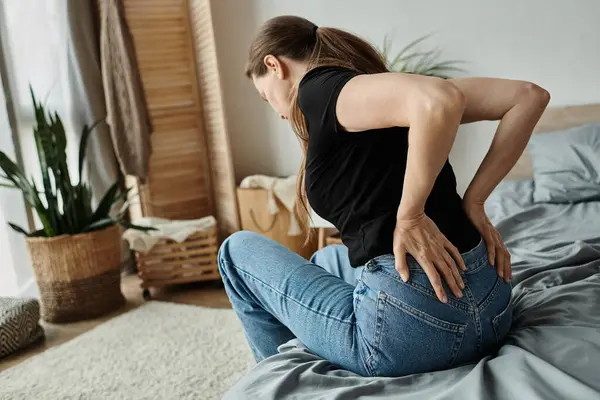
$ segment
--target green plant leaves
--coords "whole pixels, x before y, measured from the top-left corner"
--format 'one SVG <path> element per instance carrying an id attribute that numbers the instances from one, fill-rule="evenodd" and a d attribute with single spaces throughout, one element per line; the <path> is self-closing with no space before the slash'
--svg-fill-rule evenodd
<path id="1" fill-rule="evenodd" d="M 387 34 L 384 38 L 383 48 L 381 54 L 387 62 L 390 71 L 416 74 L 428 76 L 433 76 L 446 79 L 449 78 L 452 72 L 465 72 L 459 65 L 463 63 L 458 60 L 439 61 L 442 54 L 440 49 L 436 48 L 426 51 L 418 51 L 417 48 L 433 35 L 429 34 L 414 40 L 405 46 L 392 58 L 390 57 L 391 47 L 391 41 Z"/>
<path id="2" fill-rule="evenodd" d="M 90 127 L 86 124 L 83 128 L 81 136 L 79 148 L 78 167 L 78 172 L 79 182 L 82 183 L 82 176 L 84 163 L 86 152 L 88 139 L 95 127 L 100 123 L 105 120 L 98 120 Z"/>
<path id="3" fill-rule="evenodd" d="M 13 223 L 8 222 L 8 224 L 11 228 L 17 232 L 25 235 L 28 236 L 28 234 L 24 229 L 17 225 Z"/>
<path id="4" fill-rule="evenodd" d="M 156 228 L 152 227 L 148 227 L 134 224 L 127 221 L 121 219 L 116 221 L 122 226 L 129 229 L 134 229 L 142 231 L 153 231 L 157 230 Z"/>
<path id="5" fill-rule="evenodd" d="M 18 189 L 22 191 L 27 202 L 36 212 L 43 226 L 42 230 L 34 232 L 30 235 L 50 237 L 65 234 L 75 234 L 99 229 L 117 223 L 125 226 L 126 222 L 121 219 L 124 214 L 120 213 L 118 220 L 110 216 L 112 206 L 127 197 L 128 191 L 122 190 L 122 181 L 115 182 L 107 191 L 96 209 L 92 211 L 92 195 L 89 185 L 82 182 L 82 175 L 86 149 L 89 138 L 95 127 L 104 120 L 99 120 L 91 126 L 84 125 L 79 145 L 78 172 L 77 183 L 72 183 L 67 161 L 67 138 L 64 126 L 58 113 L 47 112 L 42 104 L 38 102 L 30 85 L 30 93 L 34 109 L 35 123 L 33 131 L 40 169 L 43 191 L 39 191 L 33 179 L 28 180 L 23 170 L 4 153 L 0 151 L 0 169 L 6 175 L 0 175 L 6 182 L 0 180 L 0 186 Z M 21 233 L 26 234 L 25 230 L 15 225 L 10 227 Z M 127 225 L 137 229 L 136 225 Z M 147 230 L 144 226 L 139 229 Z"/>
<path id="6" fill-rule="evenodd" d="M 95 221 L 87 226 L 82 230 L 83 233 L 102 229 L 115 224 L 116 223 L 118 223 L 112 218 L 106 218 Z"/>
<path id="7" fill-rule="evenodd" d="M 92 217 L 92 221 L 97 221 L 108 216 L 112 207 L 115 202 L 115 198 L 117 198 L 121 185 L 121 181 L 117 181 L 109 188 L 101 200 Z"/>
<path id="8" fill-rule="evenodd" d="M 21 190 L 26 200 L 29 204 L 37 213 L 43 225 L 44 230 L 47 236 L 54 236 L 55 232 L 51 224 L 50 219 L 49 212 L 46 208 L 39 195 L 34 181 L 28 181 L 23 170 L 12 161 L 8 157 L 4 152 L 0 151 L 0 167 L 6 176 L 7 179 L 17 188 Z"/>
<path id="9" fill-rule="evenodd" d="M 96 221 L 85 228 L 82 232 L 88 232 L 103 229 L 114 224 L 118 224 L 128 229 L 134 229 L 142 231 L 152 231 L 156 230 L 156 228 L 137 225 L 121 219 L 113 218 L 109 217 Z"/>

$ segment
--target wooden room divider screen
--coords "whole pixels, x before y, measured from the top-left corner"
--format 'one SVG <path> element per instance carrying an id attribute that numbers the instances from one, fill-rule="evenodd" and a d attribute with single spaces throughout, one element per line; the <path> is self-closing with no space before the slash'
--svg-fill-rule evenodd
<path id="1" fill-rule="evenodd" d="M 212 215 L 218 219 L 220 236 L 223 237 L 239 229 L 239 220 L 235 188 L 235 180 L 225 120 L 210 6 L 210 0 L 124 0 L 125 15 L 133 38 L 139 69 L 153 128 L 149 176 L 146 183 L 139 185 L 136 179 L 128 177 L 128 184 L 137 185 L 140 197 L 139 206 L 131 208 L 133 217 L 152 216 L 174 219 L 189 219 Z"/>

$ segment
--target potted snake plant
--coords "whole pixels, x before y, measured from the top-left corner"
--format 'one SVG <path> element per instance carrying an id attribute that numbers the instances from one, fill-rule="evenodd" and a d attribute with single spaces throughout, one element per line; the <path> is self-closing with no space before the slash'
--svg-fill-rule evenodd
<path id="1" fill-rule="evenodd" d="M 78 169 L 75 178 L 67 163 L 67 140 L 64 127 L 58 114 L 47 112 L 31 91 L 36 123 L 33 131 L 41 173 L 41 187 L 32 179 L 28 179 L 24 170 L 0 151 L 0 185 L 17 189 L 22 192 L 27 203 L 38 216 L 42 228 L 31 232 L 11 223 L 13 229 L 25 235 L 41 299 L 42 319 L 51 322 L 66 322 L 96 317 L 117 309 L 124 304 L 125 300 L 120 288 L 120 269 L 122 253 L 121 226 L 144 230 L 149 228 L 135 226 L 124 220 L 127 209 L 127 192 L 119 179 L 107 191 L 94 209 L 90 187 L 82 178 L 87 142 L 96 124 L 83 127 L 79 146 Z M 112 211 L 117 203 L 125 204 L 114 216 Z"/>

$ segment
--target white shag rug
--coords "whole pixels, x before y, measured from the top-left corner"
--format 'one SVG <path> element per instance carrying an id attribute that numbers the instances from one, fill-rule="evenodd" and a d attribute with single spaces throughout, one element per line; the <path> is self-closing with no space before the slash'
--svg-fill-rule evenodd
<path id="1" fill-rule="evenodd" d="M 248 369 L 254 362 L 240 323 L 233 311 L 151 301 L 133 310 L 112 319 L 62 345 L 56 346 L 13 367 L 0 373 L 0 400 L 25 399 L 48 400 L 65 399 L 108 399 L 113 400 L 128 399 L 219 399 Z"/>

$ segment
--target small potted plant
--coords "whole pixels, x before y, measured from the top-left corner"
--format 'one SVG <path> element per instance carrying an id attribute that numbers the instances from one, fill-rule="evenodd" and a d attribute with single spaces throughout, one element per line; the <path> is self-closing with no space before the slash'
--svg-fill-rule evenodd
<path id="1" fill-rule="evenodd" d="M 438 47 L 425 51 L 419 51 L 418 47 L 424 43 L 432 35 L 430 34 L 418 38 L 408 44 L 393 56 L 390 54 L 392 42 L 387 34 L 384 38 L 383 46 L 380 52 L 387 63 L 390 71 L 408 73 L 442 78 L 447 80 L 453 72 L 465 72 L 459 66 L 463 62 L 455 60 L 440 61 L 441 53 Z"/>
<path id="2" fill-rule="evenodd" d="M 58 114 L 47 113 L 31 91 L 35 114 L 34 135 L 41 172 L 42 187 L 38 187 L 33 179 L 29 180 L 21 168 L 0 151 L 0 169 L 3 173 L 0 185 L 21 190 L 27 202 L 39 218 L 41 229 L 31 232 L 13 224 L 9 224 L 13 229 L 25 235 L 34 272 L 40 290 L 42 318 L 50 322 L 67 322 L 96 317 L 112 311 L 123 305 L 125 300 L 120 288 L 120 269 L 122 253 L 121 226 L 144 230 L 149 229 L 130 224 L 123 219 L 127 210 L 127 193 L 120 179 L 110 187 L 93 210 L 90 186 L 81 180 L 87 141 L 96 124 L 83 127 L 79 148 L 77 179 L 73 180 L 67 164 L 67 141 L 64 127 Z M 113 207 L 123 201 L 123 205 L 115 216 L 111 215 Z"/>

